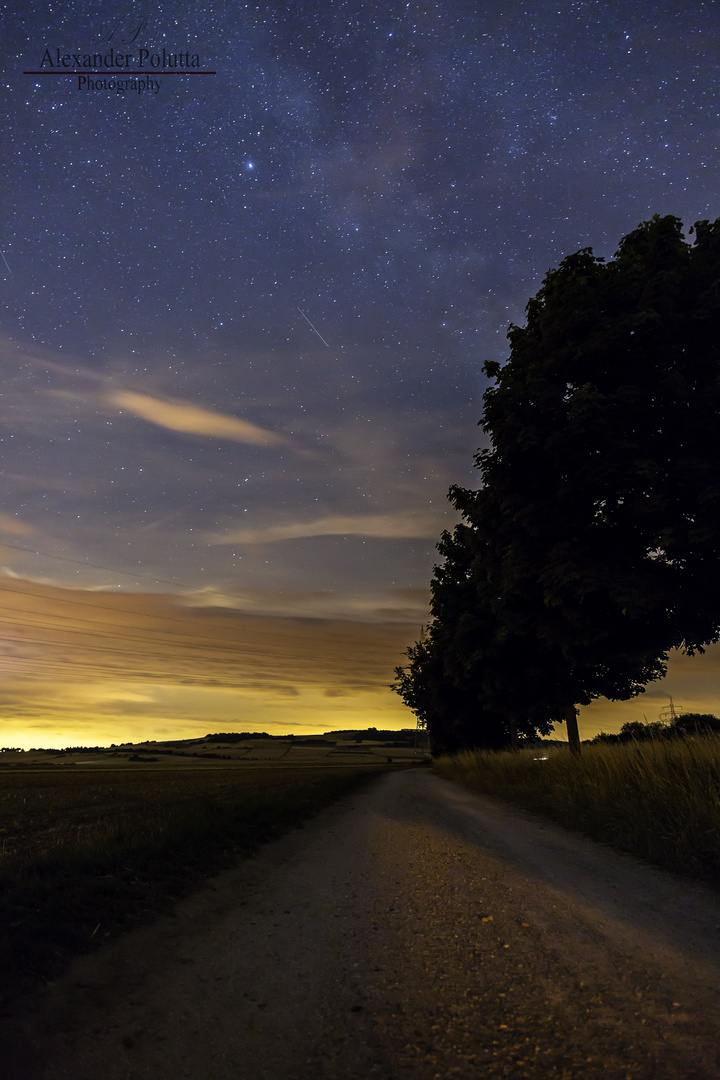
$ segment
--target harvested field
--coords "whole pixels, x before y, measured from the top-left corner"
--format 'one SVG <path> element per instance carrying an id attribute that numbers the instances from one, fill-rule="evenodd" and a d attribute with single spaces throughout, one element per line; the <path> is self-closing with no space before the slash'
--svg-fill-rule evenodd
<path id="1" fill-rule="evenodd" d="M 100 767 L 101 763 L 88 762 L 83 768 L 26 769 L 0 773 L 0 874 L 10 857 L 26 860 L 55 853 L 60 849 L 94 837 L 106 836 L 112 826 L 146 826 L 149 819 L 190 806 L 205 797 L 228 805 L 257 793 L 267 797 L 328 776 L 327 769 L 320 766 L 246 768 L 236 765 L 225 767 Z"/>
<path id="2" fill-rule="evenodd" d="M 69 956 L 88 950 L 130 925 L 154 916 L 209 876 L 255 850 L 263 842 L 293 828 L 330 801 L 383 771 L 383 766 L 357 767 L 250 765 L 179 767 L 140 765 L 109 768 L 102 761 L 97 765 L 0 770 L 0 999 L 9 1000 L 20 990 L 61 972 Z"/>

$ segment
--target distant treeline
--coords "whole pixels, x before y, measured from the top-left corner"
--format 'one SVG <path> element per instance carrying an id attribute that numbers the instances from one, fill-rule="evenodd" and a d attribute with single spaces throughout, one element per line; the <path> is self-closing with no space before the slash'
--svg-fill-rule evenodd
<path id="1" fill-rule="evenodd" d="M 412 739 L 408 734 L 402 739 L 403 732 L 379 732 L 370 730 L 366 732 L 360 731 L 355 734 L 355 742 L 360 743 L 364 741 L 375 742 L 380 742 L 388 746 L 405 746 L 412 745 Z"/>
<path id="2" fill-rule="evenodd" d="M 322 735 L 298 737 L 291 733 L 280 735 L 272 735 L 266 732 L 232 732 L 210 733 L 203 736 L 158 741 L 151 739 L 139 740 L 135 743 L 110 744 L 110 746 L 72 746 L 59 749 L 36 747 L 32 749 L 58 755 L 96 753 L 111 750 L 115 751 L 150 746 L 167 754 L 178 753 L 185 756 L 196 756 L 224 758 L 228 756 L 209 752 L 193 753 L 189 749 L 202 743 L 233 744 L 259 740 L 290 741 L 295 745 L 315 746 L 320 745 L 334 745 L 337 740 L 373 741 L 399 747 L 412 745 L 416 729 L 384 730 L 370 728 L 361 730 L 352 729 L 340 731 L 327 732 Z M 19 752 L 23 748 L 1 747 L 0 752 Z"/>
<path id="3" fill-rule="evenodd" d="M 685 713 L 676 717 L 669 723 L 658 721 L 645 723 L 634 721 L 624 724 L 619 733 L 612 734 L 602 732 L 589 742 L 617 744 L 663 738 L 681 738 L 694 735 L 703 735 L 720 734 L 720 719 L 713 714 Z"/>
<path id="4" fill-rule="evenodd" d="M 257 739 L 292 740 L 295 745 L 306 745 L 331 744 L 338 738 L 372 741 L 405 745 L 414 738 L 414 729 L 386 730 L 381 730 L 374 728 L 360 730 L 354 729 L 327 732 L 320 736 L 312 736 L 300 737 L 290 734 L 279 735 L 273 736 L 265 732 L 223 733 L 207 734 L 202 741 L 224 743 L 234 743 Z M 179 742 L 168 742 L 161 744 L 178 746 L 183 744 Z"/>
<path id="5" fill-rule="evenodd" d="M 202 741 L 211 742 L 216 742 L 235 743 L 249 740 L 260 739 L 268 739 L 273 737 L 265 732 L 226 732 L 224 733 L 207 734 Z"/>

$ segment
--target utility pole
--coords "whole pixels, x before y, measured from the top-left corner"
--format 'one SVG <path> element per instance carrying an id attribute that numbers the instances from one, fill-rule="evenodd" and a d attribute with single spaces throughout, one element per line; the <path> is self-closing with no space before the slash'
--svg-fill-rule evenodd
<path id="1" fill-rule="evenodd" d="M 660 720 L 665 723 L 671 723 L 676 719 L 679 714 L 677 710 L 684 711 L 682 706 L 676 706 L 671 695 L 667 695 L 670 702 L 668 706 L 664 706 L 659 715 Z"/>

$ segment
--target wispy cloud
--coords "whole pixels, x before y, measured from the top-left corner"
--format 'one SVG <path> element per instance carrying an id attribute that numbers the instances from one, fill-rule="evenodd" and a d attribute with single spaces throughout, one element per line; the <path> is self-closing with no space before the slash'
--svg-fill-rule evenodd
<path id="1" fill-rule="evenodd" d="M 42 745 L 115 742 L 142 737 L 162 738 L 161 729 L 170 734 L 238 730 L 324 730 L 360 726 L 408 726 L 415 721 L 388 687 L 419 622 L 383 625 L 327 619 L 269 617 L 238 611 L 190 607 L 167 595 L 92 593 L 6 578 L 0 582 L 0 630 L 6 641 L 0 703 L 0 745 Z"/>
<path id="2" fill-rule="evenodd" d="M 428 621 L 430 590 L 428 586 L 408 589 L 398 588 L 368 590 L 368 588 L 346 588 L 341 591 L 323 590 L 285 590 L 274 588 L 247 588 L 229 593 L 209 587 L 184 594 L 182 598 L 183 607 L 199 609 L 227 609 L 254 616 L 312 620 L 333 620 L 366 624 L 408 623 L 413 625 Z"/>
<path id="3" fill-rule="evenodd" d="M 388 539 L 409 538 L 436 538 L 444 524 L 437 516 L 414 514 L 366 514 L 362 515 L 332 515 L 309 521 L 270 526 L 262 528 L 229 528 L 226 532 L 209 534 L 206 538 L 212 544 L 236 544 L 240 543 L 257 544 L 312 537 L 334 535 L 359 536 Z"/>
<path id="4" fill-rule="evenodd" d="M 257 446 L 277 446 L 288 444 L 286 437 L 243 420 L 205 408 L 174 400 L 163 400 L 144 394 L 118 389 L 110 392 L 107 396 L 108 402 L 122 410 L 126 410 L 153 424 L 183 433 L 225 439 Z"/>
<path id="5" fill-rule="evenodd" d="M 16 517 L 11 515 L 0 513 L 0 532 L 6 534 L 21 536 L 29 535 L 37 531 L 30 525 L 23 522 Z"/>

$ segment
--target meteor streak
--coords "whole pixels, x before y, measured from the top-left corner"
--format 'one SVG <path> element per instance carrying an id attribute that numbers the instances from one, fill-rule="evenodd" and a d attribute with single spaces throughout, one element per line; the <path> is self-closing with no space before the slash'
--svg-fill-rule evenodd
<path id="1" fill-rule="evenodd" d="M 7 267 L 8 272 L 12 273 L 11 269 L 3 252 L 0 249 L 0 255 L 1 255 L 6 267 Z"/>
<path id="2" fill-rule="evenodd" d="M 323 343 L 329 348 L 329 344 L 319 332 L 312 322 L 309 319 L 302 310 L 298 307 L 297 309 L 303 317 L 308 323 Z"/>

